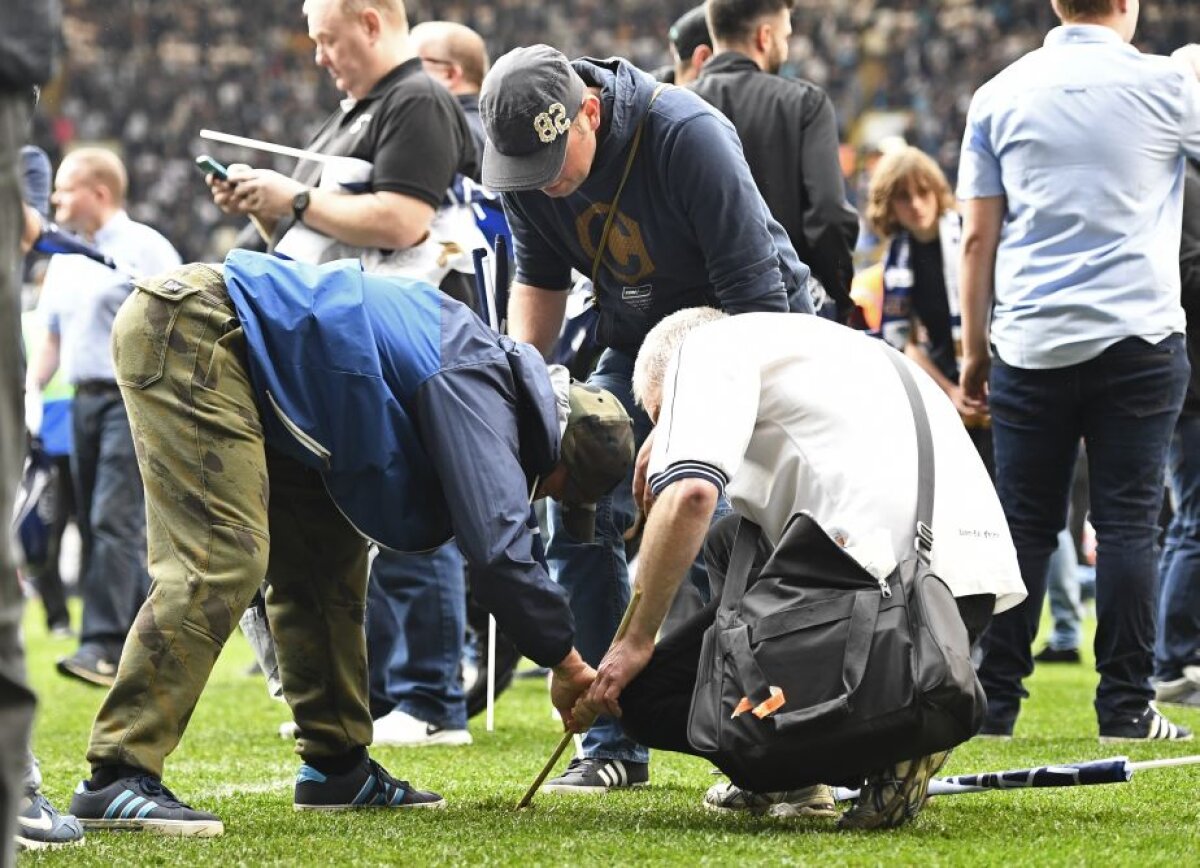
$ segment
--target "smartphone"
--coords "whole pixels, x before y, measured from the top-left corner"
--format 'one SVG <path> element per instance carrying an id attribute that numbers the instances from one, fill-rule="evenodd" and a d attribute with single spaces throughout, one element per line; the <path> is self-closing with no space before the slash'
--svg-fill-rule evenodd
<path id="1" fill-rule="evenodd" d="M 221 181 L 228 181 L 228 172 L 226 167 L 205 153 L 195 158 L 195 164 L 198 170 L 206 175 L 211 174 Z"/>

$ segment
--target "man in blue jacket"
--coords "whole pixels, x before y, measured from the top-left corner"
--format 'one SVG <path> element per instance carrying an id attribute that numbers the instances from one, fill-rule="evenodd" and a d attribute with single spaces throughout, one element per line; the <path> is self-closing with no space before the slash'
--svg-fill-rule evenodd
<path id="1" fill-rule="evenodd" d="M 548 353 L 563 320 L 572 269 L 591 276 L 599 314 L 597 338 L 606 349 L 589 381 L 615 394 L 631 414 L 639 444 L 652 426 L 632 400 L 630 383 L 634 357 L 646 333 L 666 315 L 687 307 L 714 306 L 729 312 L 813 310 L 806 286 L 809 273 L 757 190 L 732 124 L 692 92 L 663 85 L 622 59 L 569 61 L 552 47 L 539 45 L 513 50 L 495 63 L 481 90 L 480 109 L 488 139 L 483 160 L 483 182 L 489 189 L 501 191 L 514 240 L 516 276 L 508 307 L 509 333 Z M 596 545 L 574 539 L 552 507 L 548 557 L 554 577 L 568 589 L 579 632 L 578 645 L 585 659 L 597 664 L 610 643 L 629 596 L 624 536 L 636 518 L 629 484 L 622 484 L 599 505 Z M 603 718 L 584 737 L 584 756 L 545 786 L 549 791 L 590 792 L 644 784 L 648 779 L 648 751 L 625 737 L 614 720 Z"/>
<path id="2" fill-rule="evenodd" d="M 71 806 L 86 828 L 137 828 L 173 835 L 216 836 L 224 831 L 219 818 L 181 803 L 161 783 L 163 760 L 177 745 L 221 648 L 263 579 L 283 688 L 298 725 L 296 752 L 304 759 L 294 791 L 297 810 L 333 810 L 358 807 L 440 807 L 445 801 L 393 777 L 366 755 L 372 738 L 363 626 L 369 540 L 398 551 L 424 551 L 457 537 L 479 599 L 526 656 L 555 671 L 554 695 L 565 713 L 594 674 L 573 648 L 573 624 L 564 594 L 546 575 L 529 501 L 546 494 L 563 499 L 574 534 L 590 535 L 596 500 L 624 477 L 634 458 L 630 419 L 613 396 L 550 372 L 534 349 L 493 333 L 469 309 L 422 282 L 364 274 L 355 261 L 313 266 L 235 250 L 221 269 L 197 264 L 140 283 L 114 323 L 114 359 L 145 482 L 152 589 L 125 646 L 115 683 L 96 718 L 88 751 L 93 775 L 78 786 Z"/>

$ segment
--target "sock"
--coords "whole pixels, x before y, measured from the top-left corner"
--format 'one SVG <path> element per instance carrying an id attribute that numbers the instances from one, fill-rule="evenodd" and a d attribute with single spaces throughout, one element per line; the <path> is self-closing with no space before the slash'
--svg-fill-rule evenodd
<path id="1" fill-rule="evenodd" d="M 120 764 L 113 764 L 109 765 L 101 765 L 93 767 L 91 779 L 87 783 L 88 788 L 94 791 L 107 786 L 123 778 L 135 777 L 150 774 L 146 770 L 136 766 Z"/>
<path id="2" fill-rule="evenodd" d="M 364 763 L 367 756 L 366 747 L 360 746 L 345 753 L 331 756 L 315 757 L 303 757 L 305 763 L 323 774 L 330 775 L 343 774 Z"/>

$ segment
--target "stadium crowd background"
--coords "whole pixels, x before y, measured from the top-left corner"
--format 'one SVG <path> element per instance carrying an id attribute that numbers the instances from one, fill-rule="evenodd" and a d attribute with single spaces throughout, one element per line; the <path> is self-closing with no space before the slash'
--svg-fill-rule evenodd
<path id="1" fill-rule="evenodd" d="M 34 137 L 57 164 L 63 153 L 80 142 L 115 145 L 129 167 L 131 217 L 155 226 L 177 246 L 185 260 L 221 257 L 241 221 L 221 216 L 191 163 L 196 155 L 210 151 L 224 163 L 240 160 L 290 173 L 295 161 L 213 145 L 196 136 L 205 127 L 301 147 L 339 97 L 326 73 L 314 65 L 299 0 L 189 0 L 185 3 L 158 0 L 64 1 L 66 56 L 62 75 L 44 95 Z M 797 0 L 790 57 L 781 74 L 806 78 L 827 89 L 835 105 L 852 176 L 880 137 L 899 134 L 939 160 L 953 182 L 965 115 L 973 90 L 1014 59 L 1037 46 L 1055 22 L 1048 0 Z M 411 23 L 444 18 L 465 23 L 484 35 L 493 59 L 516 45 L 544 41 L 571 55 L 623 56 L 650 70 L 668 62 L 666 30 L 695 0 L 450 0 L 407 0 Z M 1143 6 L 1135 43 L 1144 51 L 1166 54 L 1183 43 L 1200 39 L 1196 0 L 1152 0 Z M 850 196 L 859 199 L 865 183 L 851 176 Z"/>

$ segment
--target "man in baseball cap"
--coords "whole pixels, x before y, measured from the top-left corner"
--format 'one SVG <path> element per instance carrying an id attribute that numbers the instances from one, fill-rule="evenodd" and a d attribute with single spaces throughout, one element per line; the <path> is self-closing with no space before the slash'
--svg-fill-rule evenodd
<path id="1" fill-rule="evenodd" d="M 646 333 L 664 316 L 687 307 L 714 305 L 733 312 L 812 310 L 805 286 L 808 272 L 759 194 L 731 123 L 688 89 L 663 86 L 622 58 L 570 60 L 548 45 L 535 45 L 513 50 L 496 61 L 481 88 L 480 112 L 487 138 L 482 167 L 483 185 L 500 192 L 512 232 L 516 269 L 508 310 L 509 335 L 548 355 L 559 334 L 573 271 L 592 276 L 597 313 L 596 342 L 605 349 L 587 383 L 608 391 L 630 413 L 635 443 L 642 443 L 653 426 L 631 397 L 630 380 L 635 355 Z M 624 536 L 635 523 L 632 472 L 591 510 L 592 496 L 551 504 L 548 562 L 553 577 L 569 590 L 583 658 L 599 663 L 620 621 L 630 594 Z M 649 779 L 647 751 L 625 736 L 615 721 L 604 717 L 584 736 L 582 755 L 544 787 L 551 792 L 595 793 L 644 785 Z M 565 465 L 593 465 L 567 436 L 562 444 Z M 694 579 L 697 587 L 709 587 L 700 564 Z M 583 472 L 571 480 L 582 488 Z"/>
<path id="2" fill-rule="evenodd" d="M 484 186 L 499 192 L 543 189 L 557 178 L 565 162 L 570 128 L 583 103 L 585 84 L 562 53 L 546 45 L 514 49 L 497 61 L 484 82 L 480 95 L 480 112 L 487 135 L 482 171 Z"/>
<path id="3" fill-rule="evenodd" d="M 668 36 L 674 68 L 674 83 L 681 86 L 689 84 L 697 78 L 701 68 L 713 55 L 713 45 L 705 15 L 705 4 L 701 3 L 685 13 L 673 23 L 668 32 Z"/>

